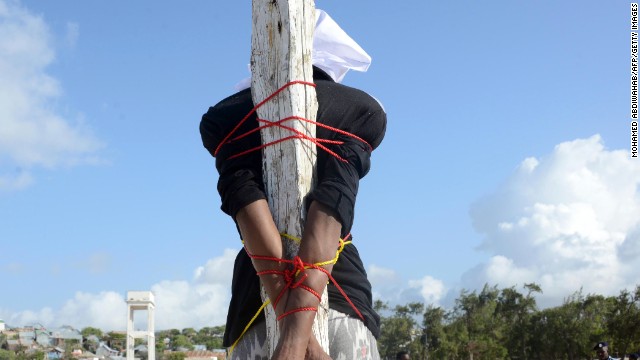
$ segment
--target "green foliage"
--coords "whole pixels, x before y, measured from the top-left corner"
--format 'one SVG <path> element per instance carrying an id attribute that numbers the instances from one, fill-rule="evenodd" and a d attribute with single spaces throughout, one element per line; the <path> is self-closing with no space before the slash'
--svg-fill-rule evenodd
<path id="1" fill-rule="evenodd" d="M 14 352 L 2 349 L 0 349 L 0 360 L 16 360 L 16 355 Z"/>
<path id="2" fill-rule="evenodd" d="M 107 335 L 111 340 L 126 340 L 126 334 L 113 332 L 108 332 Z"/>
<path id="3" fill-rule="evenodd" d="M 64 353 L 62 357 L 65 360 L 72 360 L 74 359 L 73 354 L 73 350 L 77 348 L 75 343 L 70 341 L 65 341 L 64 348 Z"/>
<path id="4" fill-rule="evenodd" d="M 164 355 L 164 360 L 184 360 L 186 355 L 184 352 L 171 352 Z"/>
<path id="5" fill-rule="evenodd" d="M 181 334 L 189 338 L 191 338 L 197 334 L 196 330 L 193 328 L 186 328 L 182 330 Z"/>
<path id="6" fill-rule="evenodd" d="M 413 354 L 421 353 L 422 349 L 420 342 L 422 331 L 417 325 L 416 317 L 420 316 L 424 308 L 423 304 L 417 303 L 410 303 L 403 306 L 399 305 L 395 307 L 393 315 L 388 317 L 381 316 L 381 333 L 378 342 L 381 357 L 394 358 L 396 353 L 401 350 L 408 351 Z M 380 302 L 375 306 L 379 309 L 389 308 L 386 304 Z"/>
<path id="7" fill-rule="evenodd" d="M 208 350 L 222 348 L 222 341 L 225 329 L 225 326 L 215 326 L 213 327 L 204 327 L 197 331 L 192 328 L 186 328 L 181 331 L 176 329 L 167 330 L 161 331 L 156 334 L 156 349 L 157 353 L 161 353 L 166 349 L 176 350 L 178 348 L 194 349 L 194 345 L 205 345 Z M 168 339 L 168 344 L 164 343 L 165 339 Z"/>
<path id="8" fill-rule="evenodd" d="M 103 333 L 100 329 L 92 327 L 86 327 L 81 330 L 82 337 L 85 338 L 86 338 L 92 335 L 94 335 L 98 337 L 98 338 L 102 338 L 103 337 Z"/>
<path id="9" fill-rule="evenodd" d="M 42 351 L 35 351 L 35 352 L 29 355 L 28 358 L 30 360 L 44 360 L 45 358 L 45 353 Z"/>
<path id="10" fill-rule="evenodd" d="M 455 311 L 461 317 L 466 332 L 462 333 L 462 341 L 466 341 L 466 352 L 472 358 L 503 359 L 507 354 L 507 350 L 499 340 L 504 334 L 504 327 L 500 319 L 495 316 L 498 306 L 498 299 L 499 291 L 496 286 L 492 287 L 485 285 L 482 291 L 477 295 L 475 291 L 471 293 L 463 291 L 460 296 L 456 301 Z"/>
<path id="11" fill-rule="evenodd" d="M 135 338 L 134 341 L 134 347 L 136 347 L 140 345 L 146 344 L 146 339 L 140 338 Z"/>
<path id="12" fill-rule="evenodd" d="M 611 336 L 611 342 L 623 353 L 633 352 L 640 348 L 640 285 L 637 285 L 634 293 L 624 290 L 616 297 L 611 299 L 611 306 L 606 317 L 606 330 Z"/>
<path id="13" fill-rule="evenodd" d="M 155 344 L 156 352 L 157 354 L 161 354 L 165 351 L 166 347 L 166 345 L 163 340 L 164 339 L 155 339 L 157 340 Z"/>
<path id="14" fill-rule="evenodd" d="M 108 343 L 108 346 L 112 348 L 113 349 L 121 351 L 125 349 L 126 345 L 126 334 L 113 332 L 108 332 L 104 338 Z"/>
<path id="15" fill-rule="evenodd" d="M 225 326 L 216 326 L 214 327 L 205 327 L 198 331 L 198 333 L 192 338 L 192 342 L 195 344 L 205 345 L 208 350 L 217 349 L 223 348 L 222 343 L 223 336 L 224 334 Z"/>
<path id="16" fill-rule="evenodd" d="M 193 345 L 188 337 L 184 335 L 176 335 L 172 340 L 172 346 L 174 350 L 178 349 L 179 348 L 185 348 L 190 350 L 194 350 L 194 345 Z"/>
<path id="17" fill-rule="evenodd" d="M 607 340 L 610 345 L 610 353 L 615 357 L 621 357 L 626 353 L 639 351 L 640 345 L 640 284 L 633 292 L 624 290 L 617 296 L 585 295 L 580 290 L 568 297 L 561 306 L 538 310 L 534 295 L 543 291 L 539 284 L 527 284 L 520 290 L 515 287 L 500 289 L 486 285 L 479 293 L 462 290 L 453 309 L 448 310 L 430 305 L 424 309 L 420 303 L 412 303 L 390 309 L 387 303 L 376 301 L 373 306 L 379 313 L 387 315 L 381 317 L 381 335 L 378 340 L 378 346 L 381 357 L 393 359 L 397 351 L 408 350 L 412 358 L 433 360 L 444 359 L 506 359 L 531 360 L 548 359 L 573 360 L 594 358 L 592 347 L 597 341 Z M 423 317 L 420 325 L 415 319 L 419 316 Z"/>
<path id="18" fill-rule="evenodd" d="M 455 353 L 455 345 L 450 339 L 451 335 L 447 333 L 446 328 L 448 314 L 443 308 L 430 305 L 426 309 L 423 316 L 424 342 L 425 349 L 430 354 L 429 358 L 443 358 L 447 354 Z"/>

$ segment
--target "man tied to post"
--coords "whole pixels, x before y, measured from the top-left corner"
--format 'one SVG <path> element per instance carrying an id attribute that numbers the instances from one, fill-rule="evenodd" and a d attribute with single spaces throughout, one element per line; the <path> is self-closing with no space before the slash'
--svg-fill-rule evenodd
<path id="1" fill-rule="evenodd" d="M 386 128 L 386 114 L 379 102 L 363 91 L 339 84 L 348 70 L 366 71 L 372 59 L 324 11 L 316 10 L 313 55 L 313 76 L 318 101 L 317 128 L 318 149 L 316 174 L 317 184 L 305 198 L 307 213 L 299 252 L 295 262 L 283 261 L 281 235 L 274 222 L 265 196 L 261 151 L 249 151 L 260 147 L 261 141 L 255 112 L 242 123 L 254 107 L 250 89 L 245 89 L 219 102 L 203 116 L 200 126 L 203 144 L 216 159 L 216 167 L 219 173 L 218 188 L 222 201 L 221 209 L 234 219 L 245 246 L 238 254 L 234 267 L 231 298 L 223 342 L 226 347 L 234 346 L 231 359 L 266 359 L 266 327 L 263 315 L 245 329 L 262 303 L 259 292 L 261 279 L 278 319 L 280 338 L 272 359 L 317 359 L 340 358 L 379 359 L 376 338 L 379 334 L 379 317 L 373 309 L 371 287 L 357 250 L 353 242 L 346 245 L 339 240 L 349 238 L 354 219 L 354 209 L 359 181 L 369 172 L 371 152 L 382 142 Z M 330 277 L 336 279 L 327 286 L 329 302 L 329 355 L 324 352 L 310 331 L 321 294 Z M 341 251 L 335 262 L 337 248 Z"/>

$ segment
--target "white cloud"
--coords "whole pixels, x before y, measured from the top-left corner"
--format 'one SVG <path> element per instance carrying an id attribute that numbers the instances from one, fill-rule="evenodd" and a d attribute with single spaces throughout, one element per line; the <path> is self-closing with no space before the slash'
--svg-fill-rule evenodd
<path id="1" fill-rule="evenodd" d="M 149 287 L 155 296 L 155 319 L 156 329 L 162 329 L 212 326 L 224 324 L 226 320 L 227 309 L 230 298 L 231 279 L 234 260 L 238 250 L 226 249 L 222 256 L 209 260 L 206 264 L 195 271 L 196 275 L 192 281 L 162 281 Z M 0 308 L 0 318 L 10 325 L 17 326 L 40 323 L 46 326 L 70 325 L 80 329 L 87 326 L 97 327 L 106 330 L 126 330 L 126 303 L 124 297 L 126 290 L 120 291 L 106 291 L 95 293 L 78 292 L 57 311 L 47 307 L 37 311 L 29 310 L 14 312 Z"/>
<path id="2" fill-rule="evenodd" d="M 8 310 L 2 309 L 0 307 L 0 319 L 3 319 L 8 325 L 13 326 L 17 326 L 31 324 L 48 324 L 53 322 L 55 317 L 52 309 L 46 307 L 38 311 L 32 311 L 28 310 L 17 313 L 13 313 Z M 0 11 L 2 10 L 0 6 Z"/>
<path id="3" fill-rule="evenodd" d="M 32 181 L 29 171 L 35 167 L 54 168 L 60 166 L 67 166 L 95 161 L 95 152 L 102 146 L 80 119 L 70 120 L 57 113 L 54 106 L 62 94 L 60 84 L 56 79 L 47 74 L 46 69 L 53 61 L 55 56 L 48 27 L 42 18 L 31 13 L 16 1 L 0 0 L 0 190 L 16 190 L 29 185 Z M 70 38 L 77 37 L 77 26 L 71 25 L 68 31 Z M 8 169 L 21 168 L 20 175 L 12 175 Z"/>
<path id="4" fill-rule="evenodd" d="M 225 323 L 228 305 L 230 298 L 230 287 L 222 284 L 198 284 L 194 285 L 183 281 L 167 281 L 154 285 L 151 289 L 157 297 L 157 313 L 156 320 L 158 328 L 173 328 L 196 327 L 219 325 Z"/>
<path id="5" fill-rule="evenodd" d="M 235 257 L 238 251 L 233 249 L 225 249 L 225 250 L 222 256 L 209 260 L 206 265 L 197 268 L 194 273 L 194 277 L 197 282 L 212 284 L 218 283 L 231 285 L 232 270 L 234 265 Z"/>
<path id="6" fill-rule="evenodd" d="M 403 290 L 402 281 L 399 275 L 394 270 L 371 264 L 368 269 L 367 274 L 368 278 L 372 286 L 373 298 L 394 303 L 399 299 L 399 293 Z"/>
<path id="7" fill-rule="evenodd" d="M 386 286 L 396 284 L 398 280 L 398 274 L 394 270 L 385 268 L 372 264 L 367 272 L 368 277 L 371 283 L 380 286 Z"/>
<path id="8" fill-rule="evenodd" d="M 497 192 L 474 204 L 471 212 L 475 228 L 485 236 L 480 248 L 494 255 L 489 261 L 467 272 L 463 278 L 464 288 L 479 288 L 486 282 L 504 287 L 534 281 L 540 284 L 544 292 L 540 304 L 556 305 L 566 296 L 582 287 L 585 291 L 603 294 L 616 294 L 620 289 L 633 287 L 638 281 L 638 272 L 629 271 L 629 262 L 640 260 L 640 194 L 638 190 L 640 183 L 640 162 L 631 160 L 628 151 L 613 151 L 605 149 L 601 137 L 595 136 L 559 144 L 549 156 L 540 159 L 526 158 L 516 171 Z"/>
<path id="9" fill-rule="evenodd" d="M 393 270 L 375 265 L 371 265 L 367 272 L 369 281 L 372 285 L 374 299 L 378 299 L 389 303 L 392 307 L 399 304 L 403 305 L 410 302 L 423 302 L 427 304 L 439 305 L 446 291 L 445 286 L 443 282 L 428 275 L 424 276 L 422 279 L 405 281 Z"/>
<path id="10" fill-rule="evenodd" d="M 102 329 L 126 329 L 126 306 L 123 295 L 119 292 L 107 291 L 96 294 L 78 292 L 73 299 L 67 301 L 55 316 L 55 322 L 59 325 L 68 324 L 78 328 L 83 328 L 89 326 L 98 327 Z"/>
<path id="11" fill-rule="evenodd" d="M 419 280 L 413 280 L 409 281 L 410 288 L 417 289 L 422 297 L 425 304 L 430 305 L 439 305 L 441 300 L 445 294 L 445 286 L 443 282 L 428 275 Z"/>

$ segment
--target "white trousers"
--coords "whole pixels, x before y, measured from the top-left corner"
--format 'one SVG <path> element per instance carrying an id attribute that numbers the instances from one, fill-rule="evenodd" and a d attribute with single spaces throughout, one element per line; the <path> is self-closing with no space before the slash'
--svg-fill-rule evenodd
<path id="1" fill-rule="evenodd" d="M 334 360 L 380 360 L 376 339 L 362 321 L 334 310 L 330 308 L 328 321 L 329 331 L 330 357 Z M 231 360 L 268 360 L 266 345 L 266 329 L 265 322 L 262 321 L 252 326 L 238 343 L 230 357 Z"/>

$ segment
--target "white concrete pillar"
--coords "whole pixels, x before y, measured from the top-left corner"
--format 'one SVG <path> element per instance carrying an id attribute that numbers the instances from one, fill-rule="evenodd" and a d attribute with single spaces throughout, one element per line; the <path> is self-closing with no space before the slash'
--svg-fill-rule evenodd
<path id="1" fill-rule="evenodd" d="M 127 310 L 128 314 L 127 329 L 126 360 L 134 360 L 134 355 L 135 339 L 142 338 L 147 340 L 148 356 L 148 360 L 155 360 L 155 347 L 154 312 L 155 306 L 153 293 L 149 291 L 127 291 Z M 148 315 L 147 322 L 147 329 L 141 331 L 134 329 L 134 312 L 137 310 L 146 310 Z"/>

